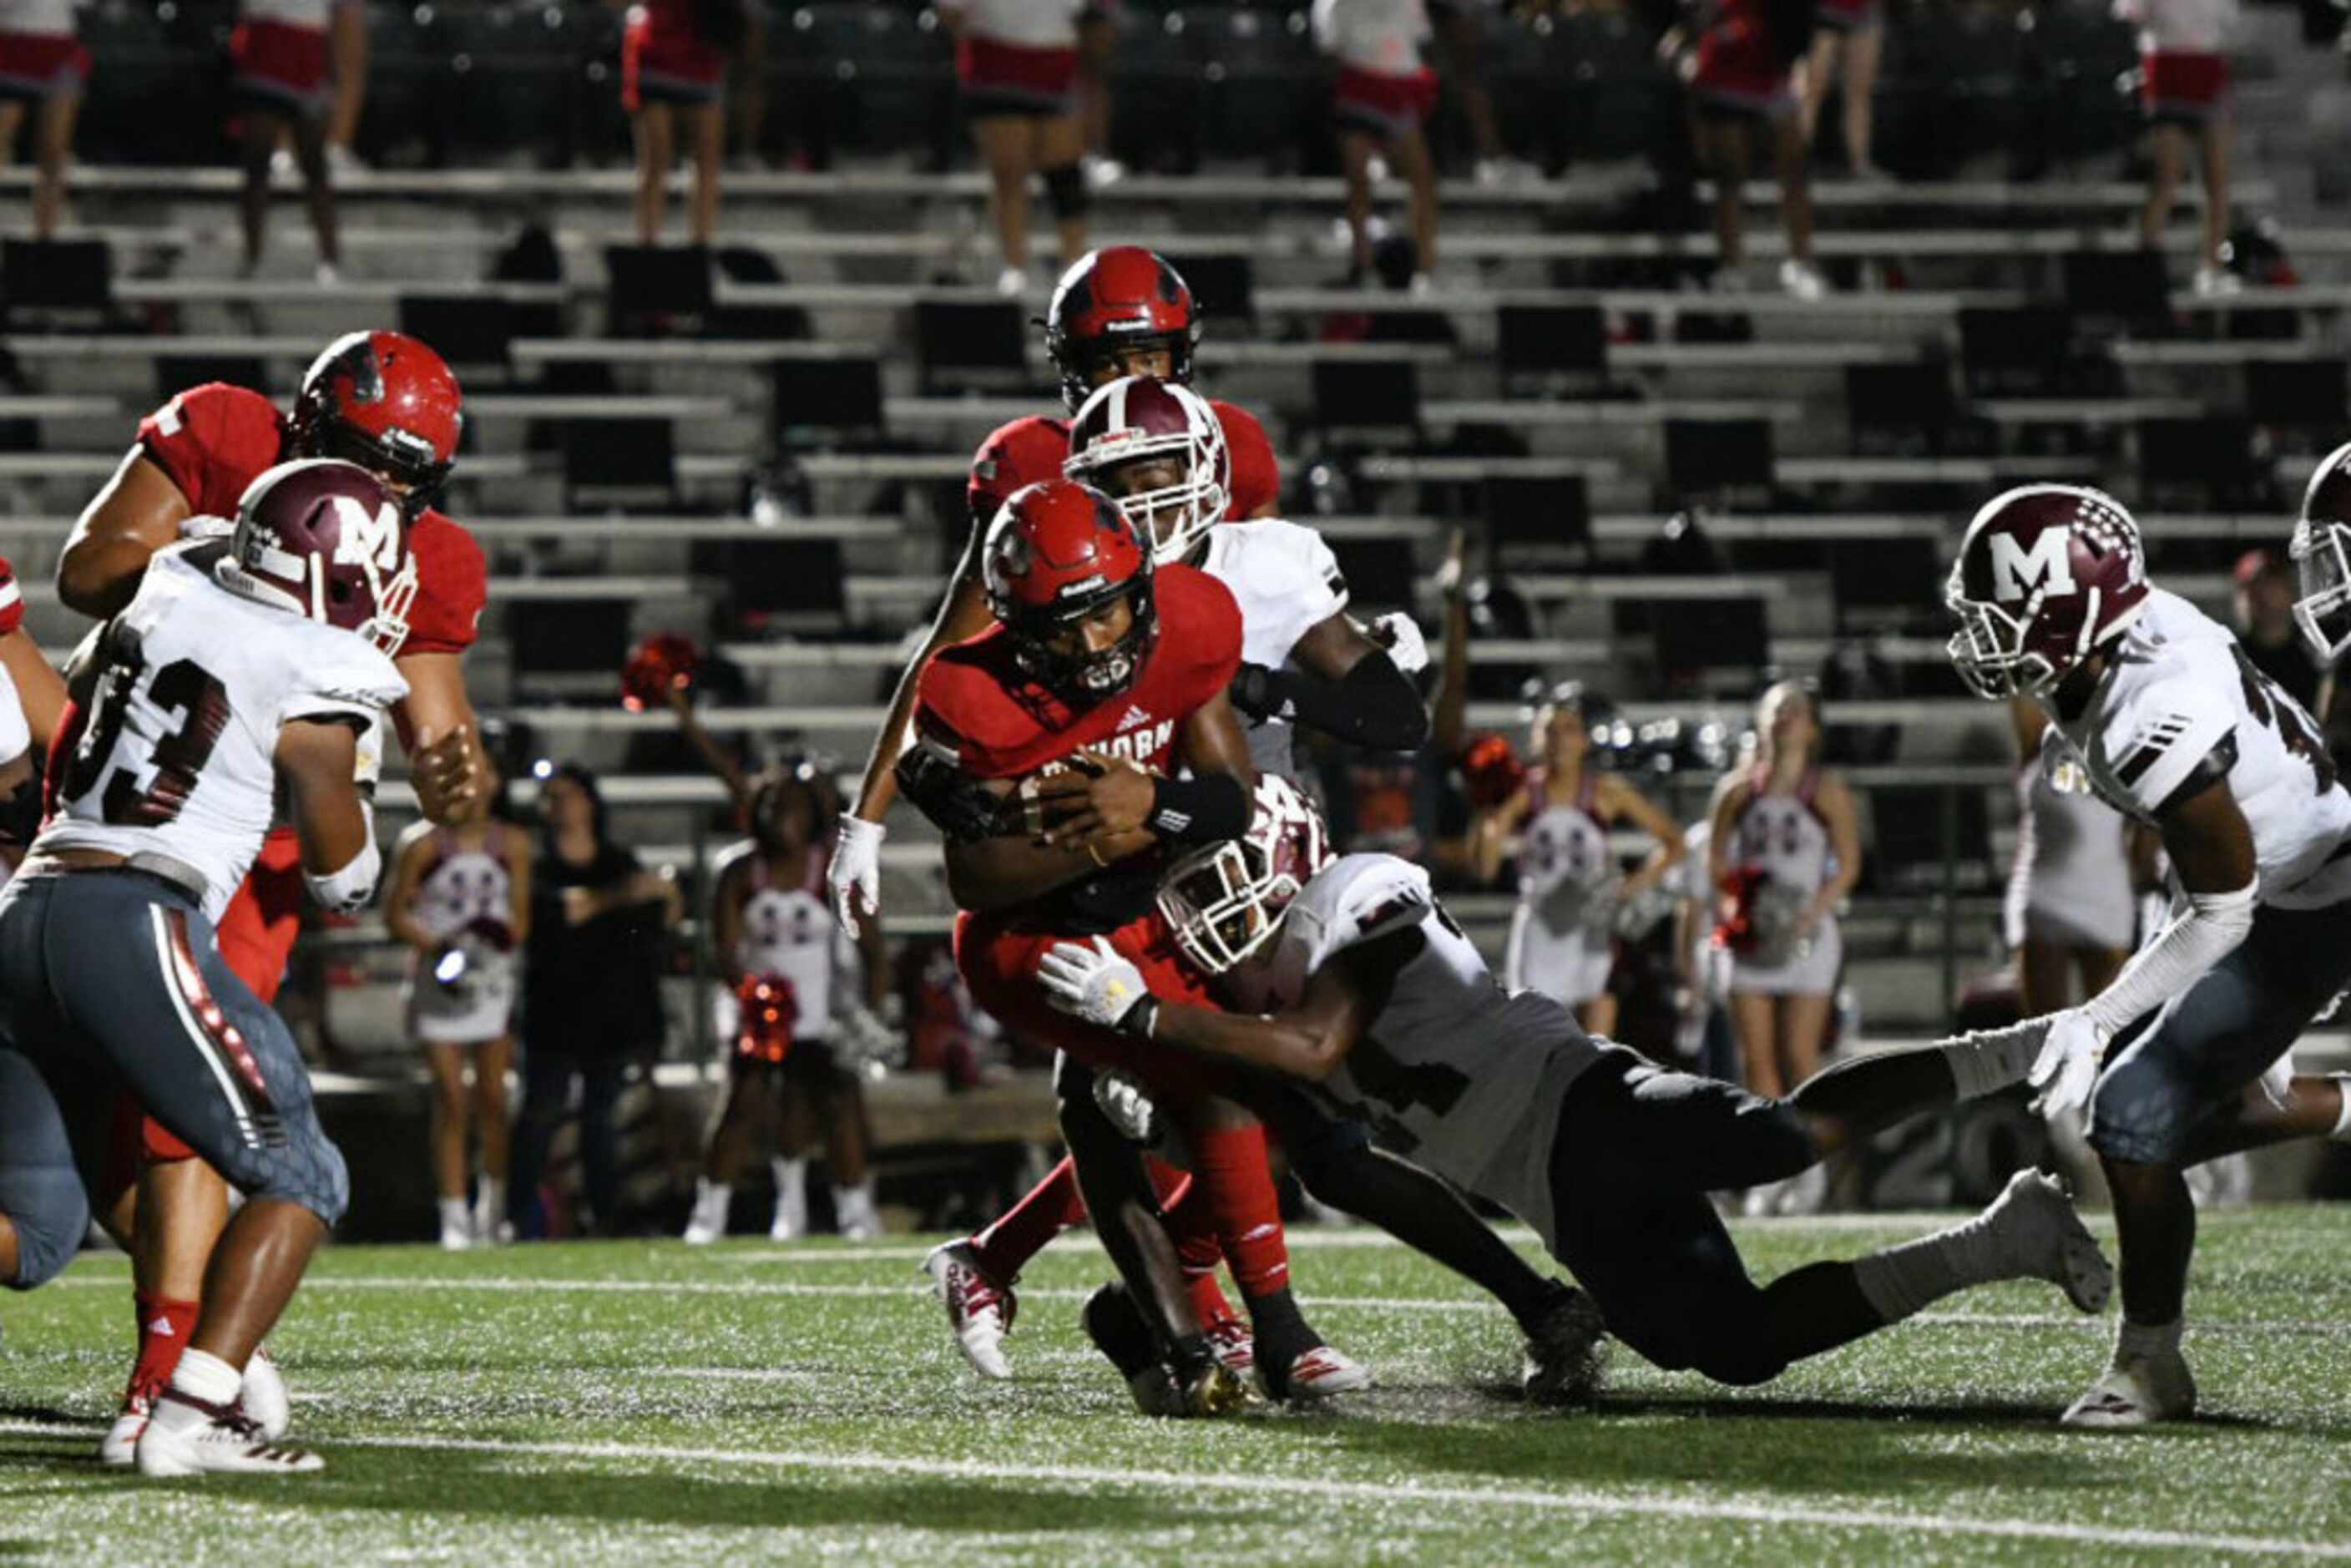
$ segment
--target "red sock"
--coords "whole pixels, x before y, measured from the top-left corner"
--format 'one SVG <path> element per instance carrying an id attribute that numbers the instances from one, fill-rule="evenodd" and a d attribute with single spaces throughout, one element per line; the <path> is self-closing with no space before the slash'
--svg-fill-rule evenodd
<path id="1" fill-rule="evenodd" d="M 1066 1156 L 1013 1207 L 970 1239 L 981 1269 L 999 1288 L 1012 1283 L 1024 1265 L 1064 1229 L 1085 1218 L 1086 1211 L 1074 1173 L 1073 1161 Z"/>
<path id="2" fill-rule="evenodd" d="M 1217 1273 L 1225 1253 L 1216 1228 L 1216 1216 L 1201 1187 L 1186 1178 L 1174 1203 L 1165 1209 L 1166 1228 L 1196 1314 L 1204 1328 L 1238 1315 L 1222 1291 Z"/>
<path id="3" fill-rule="evenodd" d="M 152 1397 L 168 1384 L 192 1333 L 199 1311 L 198 1301 L 178 1301 L 135 1292 L 134 1299 L 140 1348 L 126 1397 Z"/>
<path id="4" fill-rule="evenodd" d="M 1277 1195 L 1269 1167 L 1266 1135 L 1260 1124 L 1191 1132 L 1196 1173 L 1227 1259 L 1245 1298 L 1269 1295 L 1289 1288 L 1289 1265 Z"/>

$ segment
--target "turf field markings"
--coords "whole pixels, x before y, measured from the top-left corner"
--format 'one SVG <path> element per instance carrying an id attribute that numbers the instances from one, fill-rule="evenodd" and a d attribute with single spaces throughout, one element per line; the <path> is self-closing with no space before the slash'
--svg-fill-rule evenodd
<path id="1" fill-rule="evenodd" d="M 1026 1483 L 1080 1490 L 1094 1488 L 1233 1493 L 1254 1499 L 1282 1497 L 1563 1513 L 1731 1521 L 1792 1528 L 1861 1529 L 1933 1537 L 1980 1537 L 2192 1552 L 2351 1560 L 2351 1543 L 2069 1523 L 2064 1521 L 1895 1512 L 1678 1497 L 1622 1495 L 1583 1489 L 1468 1488 L 1304 1478 L 1214 1470 L 1177 1471 L 926 1458 L 891 1455 L 358 1434 L 324 1439 L 320 1448 L 471 1453 L 642 1464 L 646 1461 L 922 1477 L 953 1480 Z M 0 1435 L 86 1438 L 90 1427 L 48 1424 L 0 1422 Z"/>

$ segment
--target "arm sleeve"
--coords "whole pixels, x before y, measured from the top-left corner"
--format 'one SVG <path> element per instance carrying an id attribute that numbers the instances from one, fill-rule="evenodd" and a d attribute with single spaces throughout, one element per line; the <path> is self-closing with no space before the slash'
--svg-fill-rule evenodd
<path id="1" fill-rule="evenodd" d="M 2085 1005 L 2085 1010 L 2105 1035 L 2110 1037 L 2184 990 L 2242 942 L 2252 927 L 2257 903 L 2258 881 L 2242 888 L 2217 894 L 2188 894 L 2158 937 L 2139 951 L 2108 988 Z"/>
<path id="2" fill-rule="evenodd" d="M 1427 742 L 1431 726 L 1427 710 L 1413 683 L 1397 669 L 1386 651 L 1374 649 L 1353 665 L 1341 681 L 1330 682 L 1292 670 L 1269 670 L 1262 679 L 1274 702 L 1273 714 L 1355 746 L 1379 750 L 1413 751 Z"/>
<path id="3" fill-rule="evenodd" d="M 410 631 L 401 653 L 463 653 L 477 639 L 480 617 L 486 602 L 486 563 L 481 547 L 465 528 L 436 512 L 427 511 L 412 531 L 411 541 L 419 576 L 418 592 L 410 617 Z"/>

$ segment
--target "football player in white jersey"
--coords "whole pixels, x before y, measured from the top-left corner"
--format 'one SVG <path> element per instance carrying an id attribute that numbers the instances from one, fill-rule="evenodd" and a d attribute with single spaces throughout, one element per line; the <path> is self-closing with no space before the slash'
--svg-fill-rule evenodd
<path id="1" fill-rule="evenodd" d="M 1384 1143 L 1528 1222 L 1596 1301 L 1609 1331 L 1655 1364 L 1744 1385 L 1771 1379 L 1790 1363 L 1875 1332 L 1961 1288 L 1998 1280 L 2042 1278 L 2058 1285 L 2085 1312 L 2104 1306 L 2112 1275 L 2058 1186 L 2038 1172 L 2021 1171 L 1985 1212 L 1956 1228 L 1848 1262 L 1813 1263 L 1759 1288 L 1751 1282 L 1708 1193 L 1788 1177 L 1896 1120 L 2017 1081 L 2032 1060 L 2040 1032 L 2018 1030 L 1864 1057 L 1823 1072 L 1782 1100 L 1661 1068 L 1631 1050 L 1585 1034 L 1561 1003 L 1531 992 L 1504 992 L 1416 865 L 1387 855 L 1347 855 L 1312 872 L 1296 825 L 1261 810 L 1246 837 L 1192 852 L 1162 881 L 1160 904 L 1187 960 L 1215 982 L 1229 1013 L 1153 997 L 1134 967 L 1100 945 L 1058 944 L 1041 974 L 1058 1009 L 1176 1048 L 1218 1054 L 1307 1082 L 1331 1104 L 1379 1128 Z"/>
<path id="2" fill-rule="evenodd" d="M 2100 797 L 2159 833 L 2179 892 L 2169 923 L 2085 1005 L 2039 1019 L 2048 1038 L 2031 1076 L 2053 1114 L 2088 1105 L 2090 1135 L 2113 1192 L 2122 1258 L 2123 1315 L 2109 1367 L 2064 1415 L 2068 1425 L 2127 1428 L 2191 1415 L 2196 1389 L 2179 1345 L 2196 1217 L 2182 1171 L 2214 1156 L 2262 1144 L 2339 1131 L 2346 1114 L 2339 1083 L 2283 1080 L 2292 1042 L 2351 979 L 2351 805 L 2309 716 L 2252 665 L 2230 633 L 2183 599 L 2148 584 L 2138 526 L 2114 498 L 2087 488 L 2038 484 L 1991 499 L 1970 522 L 1946 592 L 1959 624 L 1949 654 L 1970 686 L 1985 698 L 2034 697 Z M 2275 1098 L 2252 1086 L 2279 1068 Z"/>
<path id="3" fill-rule="evenodd" d="M 285 1475 L 320 1469 L 317 1456 L 269 1446 L 237 1406 L 245 1366 L 298 1286 L 312 1251 L 345 1209 L 349 1183 L 342 1158 L 319 1125 L 302 1061 L 284 1022 L 236 979 L 218 952 L 212 926 L 258 853 L 281 789 L 299 836 L 309 893 L 326 909 L 354 912 L 371 899 L 381 861 L 356 773 L 360 735 L 407 692 L 386 651 L 405 633 L 402 607 L 415 580 L 399 507 L 363 468 L 313 460 L 269 469 L 246 491 L 228 546 L 193 544 L 157 553 L 130 605 L 93 634 L 75 679 L 85 721 L 62 762 L 55 811 L 0 900 L 0 1006 L 17 1047 L 37 1070 L 49 1131 L 77 1140 L 103 1134 L 115 1096 L 125 1090 L 247 1196 L 208 1262 L 209 1289 L 183 1357 L 138 1441 L 135 1461 L 151 1477 L 222 1470 Z M 80 1169 L 101 1170 L 105 1150 L 76 1145 Z"/>

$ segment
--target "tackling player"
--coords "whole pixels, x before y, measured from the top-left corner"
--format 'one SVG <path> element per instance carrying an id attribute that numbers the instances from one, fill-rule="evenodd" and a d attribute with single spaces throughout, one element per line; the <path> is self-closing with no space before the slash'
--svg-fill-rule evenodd
<path id="1" fill-rule="evenodd" d="M 57 566 L 58 595 L 69 608 L 102 620 L 129 604 L 153 554 L 177 541 L 194 518 L 227 518 L 258 474 L 289 457 L 340 457 L 369 470 L 398 500 L 414 564 L 406 641 L 392 653 L 408 689 L 391 715 L 412 760 L 412 779 L 427 818 L 451 822 L 477 789 L 474 718 L 459 661 L 475 639 L 486 596 L 485 559 L 476 542 L 434 507 L 455 460 L 463 396 L 449 368 L 427 344 L 396 332 L 353 332 L 329 344 L 306 371 L 290 420 L 257 392 L 214 382 L 183 391 L 145 420 L 116 472 L 78 518 Z M 140 1348 L 119 1421 L 101 1449 L 109 1463 L 128 1463 L 148 1397 L 166 1380 L 196 1312 L 204 1261 L 226 1218 L 226 1189 L 217 1176 L 152 1120 L 128 1118 L 120 1157 L 139 1155 L 135 1227 L 129 1196 L 110 1219 L 117 1235 L 131 1238 Z M 221 916 L 220 943 L 227 962 L 264 1003 L 273 1000 L 299 927 L 303 890 L 293 840 L 280 833 L 266 841 L 245 886 Z M 368 738 L 360 753 L 371 768 L 381 744 Z M 282 1393 L 271 1400 L 270 1425 L 285 1418 Z"/>
<path id="2" fill-rule="evenodd" d="M 89 639 L 74 684 L 87 718 L 52 771 L 56 808 L 0 901 L 0 1007 L 35 1079 L 11 1083 L 9 1141 L 64 1152 L 93 1185 L 105 1163 L 109 1106 L 127 1092 L 248 1197 L 206 1259 L 207 1294 L 167 1384 L 157 1391 L 133 1451 L 141 1471 L 158 1478 L 215 1471 L 285 1474 L 319 1469 L 316 1456 L 271 1447 L 239 1405 L 246 1368 L 349 1199 L 343 1159 L 318 1124 L 306 1070 L 284 1021 L 238 978 L 219 952 L 214 930 L 269 831 L 281 789 L 298 834 L 298 875 L 321 907 L 348 914 L 371 900 L 382 862 L 358 775 L 360 738 L 407 689 L 387 653 L 407 634 L 401 613 L 413 580 L 398 506 L 363 469 L 330 459 L 273 467 L 245 493 L 229 543 L 196 542 L 158 553 L 129 605 Z"/>
<path id="3" fill-rule="evenodd" d="M 2124 1310 L 2108 1369 L 2064 1413 L 2067 1425 L 2129 1428 L 2191 1415 L 2196 1389 L 2179 1344 L 2196 1217 L 2182 1171 L 2221 1155 L 2287 1138 L 2343 1133 L 2347 1121 L 2341 1084 L 2316 1078 L 2281 1082 L 2274 1101 L 2254 1084 L 2286 1071 L 2290 1045 L 2351 978 L 2351 803 L 2306 712 L 2252 665 L 2229 632 L 2185 601 L 2148 583 L 2138 525 L 2117 501 L 2094 489 L 2037 484 L 1990 500 L 1969 526 L 1946 594 L 1959 626 L 1949 653 L 1969 686 L 1986 699 L 2029 695 L 2050 714 L 2053 744 L 2067 746 L 2100 797 L 2159 833 L 2179 884 L 2171 920 L 2086 1004 L 2038 1020 L 2048 1039 L 2031 1076 L 2052 1113 L 2089 1106 L 2089 1135 L 2110 1185 L 2119 1233 Z M 2346 495 L 2339 451 L 2314 480 L 2304 517 L 2327 517 Z M 2297 534 L 2297 556 L 2310 555 L 2308 522 Z"/>
<path id="4" fill-rule="evenodd" d="M 1877 1331 L 1956 1290 L 2000 1279 L 2043 1278 L 2061 1286 L 2083 1312 L 2099 1310 L 2112 1284 L 2106 1265 L 2053 1181 L 2021 1171 L 1993 1205 L 1966 1224 L 1849 1262 L 1814 1263 L 1757 1288 L 1708 1194 L 1787 1177 L 1899 1119 L 2017 1082 L 2041 1037 L 2031 1028 L 1867 1057 L 1823 1072 L 1782 1101 L 1659 1067 L 1629 1049 L 1585 1035 L 1563 1005 L 1532 992 L 1505 993 L 1416 867 L 1389 855 L 1352 854 L 1318 868 L 1295 813 L 1259 816 L 1245 837 L 1191 853 L 1167 872 L 1158 900 L 1185 962 L 1147 974 L 1106 944 L 1058 943 L 1040 970 L 1054 1008 L 1166 1055 L 1221 1058 L 1292 1076 L 1381 1131 L 1384 1143 L 1526 1220 L 1597 1301 L 1608 1330 L 1655 1364 L 1744 1385 L 1771 1379 L 1791 1362 Z M 1196 999 L 1204 977 L 1230 1012 Z"/>

